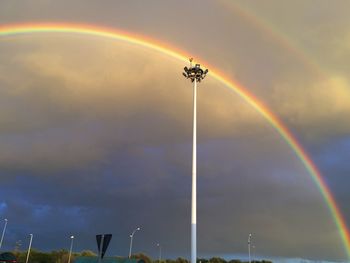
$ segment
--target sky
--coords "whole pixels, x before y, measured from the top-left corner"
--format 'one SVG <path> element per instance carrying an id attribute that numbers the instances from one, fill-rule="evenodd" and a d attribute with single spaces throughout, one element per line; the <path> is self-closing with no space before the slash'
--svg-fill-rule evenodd
<path id="1" fill-rule="evenodd" d="M 115 1 L 79 0 L 74 1 L 34 0 L 17 1 L 3 0 L 0 4 L 0 25 L 43 23 L 75 23 L 109 28 L 144 36 L 192 55 L 197 62 L 206 61 L 209 73 L 198 89 L 198 256 L 247 257 L 247 236 L 252 232 L 255 258 L 303 258 L 313 260 L 348 261 L 339 232 L 319 190 L 300 160 L 272 126 L 253 108 L 240 97 L 210 75 L 210 66 L 215 67 L 253 94 L 280 118 L 301 144 L 320 171 L 348 225 L 350 226 L 349 186 L 350 126 L 348 119 L 350 109 L 349 62 L 350 54 L 349 1 L 309 0 L 282 1 L 272 0 Z M 107 254 L 127 256 L 129 249 L 129 235 L 137 226 L 142 228 L 134 236 L 133 251 L 145 253 L 155 258 L 158 254 L 157 242 L 161 244 L 163 257 L 190 257 L 191 148 L 192 144 L 192 85 L 182 75 L 184 63 L 164 54 L 135 44 L 93 36 L 62 33 L 35 33 L 15 36 L 0 36 L 0 179 L 2 191 L 0 197 L 0 219 L 9 219 L 3 246 L 10 251 L 18 240 L 22 241 L 21 249 L 26 250 L 30 233 L 34 234 L 33 247 L 40 250 L 69 249 L 71 235 L 75 236 L 74 250 L 97 250 L 95 235 L 105 233 L 114 234 Z"/>

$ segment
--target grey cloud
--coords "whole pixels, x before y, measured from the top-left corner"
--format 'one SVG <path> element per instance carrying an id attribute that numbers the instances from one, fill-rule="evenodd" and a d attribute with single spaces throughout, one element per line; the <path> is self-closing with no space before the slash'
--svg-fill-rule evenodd
<path id="1" fill-rule="evenodd" d="M 191 133 L 191 84 L 182 79 L 180 65 L 167 63 L 163 58 L 140 55 L 144 49 L 126 52 L 128 45 L 96 42 L 87 45 L 82 51 L 75 42 L 86 37 L 61 40 L 39 37 L 39 44 L 35 46 L 35 41 L 29 39 L 29 44 L 34 46 L 33 51 L 25 53 L 17 46 L 20 56 L 9 52 L 6 61 L 9 61 L 11 74 L 3 77 L 2 133 L 7 142 L 3 148 L 2 163 L 18 162 L 25 166 L 42 161 L 55 167 L 61 163 L 71 165 L 80 159 L 88 161 L 101 158 L 108 153 L 109 145 L 136 143 L 152 145 L 162 143 L 186 143 Z M 244 102 L 221 85 L 208 77 L 208 81 L 199 87 L 199 120 L 200 138 L 206 139 L 218 136 L 228 136 L 244 134 L 248 136 L 255 136 L 261 126 L 265 125 L 261 117 Z M 24 77 L 19 79 L 12 74 L 19 68 Z M 247 129 L 252 131 L 246 134 Z"/>

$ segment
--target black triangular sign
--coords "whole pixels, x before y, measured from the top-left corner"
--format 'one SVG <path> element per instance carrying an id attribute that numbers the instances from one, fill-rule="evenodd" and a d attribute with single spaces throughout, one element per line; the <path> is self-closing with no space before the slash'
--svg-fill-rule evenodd
<path id="1" fill-rule="evenodd" d="M 104 235 L 96 235 L 96 239 L 99 253 L 100 256 L 101 254 L 101 259 L 103 258 L 110 242 L 112 237 L 112 234 L 106 234 Z M 102 252 L 101 249 L 101 244 L 102 246 Z"/>
<path id="2" fill-rule="evenodd" d="M 100 253 L 100 248 L 102 237 L 102 235 L 96 235 L 96 239 L 98 248 L 99 255 Z"/>
<path id="3" fill-rule="evenodd" d="M 111 240 L 112 236 L 112 234 L 105 234 L 104 236 L 104 240 L 102 248 L 102 253 L 101 258 L 103 258 L 106 251 Z"/>

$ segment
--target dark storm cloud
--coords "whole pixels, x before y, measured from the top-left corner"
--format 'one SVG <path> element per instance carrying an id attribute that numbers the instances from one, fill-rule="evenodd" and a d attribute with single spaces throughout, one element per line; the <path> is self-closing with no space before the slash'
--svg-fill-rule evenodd
<path id="1" fill-rule="evenodd" d="M 338 138 L 326 144 L 320 145 L 313 149 L 313 155 L 316 163 L 320 168 L 324 175 L 325 180 L 331 189 L 337 189 L 334 193 L 336 199 L 340 205 L 340 208 L 344 215 L 346 220 L 348 221 L 350 217 L 350 212 L 348 204 L 348 189 L 347 187 L 350 183 L 348 175 L 350 171 L 348 165 L 343 165 L 349 163 L 349 136 L 341 138 Z"/>
<path id="2" fill-rule="evenodd" d="M 37 233 L 39 241 L 49 239 L 53 231 L 52 227 L 44 228 L 43 223 L 49 222 L 68 236 L 70 230 L 80 236 L 91 236 L 80 246 L 94 248 L 92 235 L 100 231 L 110 231 L 116 235 L 115 241 L 118 245 L 112 251 L 116 254 L 126 254 L 128 244 L 126 239 L 130 230 L 133 226 L 141 224 L 145 232 L 140 232 L 138 249 L 152 253 L 152 243 L 160 239 L 165 243 L 169 254 L 175 254 L 179 251 L 185 251 L 189 242 L 187 233 L 189 210 L 188 202 L 190 186 L 188 182 L 190 178 L 185 172 L 190 170 L 187 160 L 191 150 L 187 148 L 186 153 L 180 160 L 182 165 L 170 163 L 174 158 L 170 158 L 165 162 L 156 158 L 157 154 L 148 154 L 147 163 L 132 151 L 125 151 L 110 158 L 115 161 L 99 169 L 95 167 L 87 167 L 84 171 L 54 175 L 44 178 L 33 178 L 29 175 L 19 176 L 15 184 L 6 185 L 7 189 L 18 189 L 17 201 L 8 204 L 9 218 L 21 224 L 30 225 Z M 200 182 L 199 187 L 199 238 L 202 251 L 213 253 L 242 250 L 245 243 L 240 242 L 246 235 L 246 230 L 253 230 L 257 240 L 261 240 L 260 249 L 278 255 L 292 255 L 315 245 L 316 235 L 323 242 L 325 234 L 329 243 L 316 246 L 335 244 L 336 236 L 329 240 L 334 230 L 328 220 L 322 221 L 322 234 L 313 222 L 317 218 L 327 218 L 327 212 L 317 199 L 312 201 L 314 195 L 305 190 L 300 190 L 301 186 L 295 176 L 276 171 L 275 178 L 269 178 L 269 170 L 265 163 L 271 163 L 270 157 L 253 163 L 260 170 L 258 179 L 254 168 L 247 175 L 244 167 L 250 166 L 245 155 L 260 154 L 255 151 L 246 150 L 235 143 L 231 145 L 224 141 L 214 147 L 210 144 L 199 150 L 199 159 L 213 169 L 199 165 Z M 225 157 L 219 162 L 213 158 L 213 150 L 219 149 L 223 156 L 237 155 L 233 150 L 238 148 L 241 153 L 234 163 L 234 171 L 223 171 L 213 165 L 223 165 L 233 158 Z M 280 240 L 285 235 L 291 236 L 294 231 L 296 235 L 290 238 L 298 244 L 294 251 L 290 249 L 290 242 Z M 52 241 L 48 247 L 40 245 L 44 248 L 64 246 L 64 237 Z M 279 252 L 275 251 L 275 242 L 279 242 Z M 176 168 L 169 173 L 169 167 L 182 167 L 182 169 Z M 183 152 L 180 147 L 177 157 Z M 286 184 L 286 178 L 293 182 Z M 25 224 L 20 218 L 27 218 Z M 310 208 L 316 210 L 310 214 Z M 26 196 L 24 203 L 22 196 Z"/>

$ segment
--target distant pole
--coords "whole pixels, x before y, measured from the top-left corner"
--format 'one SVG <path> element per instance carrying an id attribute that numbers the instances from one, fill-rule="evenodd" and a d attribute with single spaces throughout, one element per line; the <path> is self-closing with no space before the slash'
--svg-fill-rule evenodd
<path id="1" fill-rule="evenodd" d="M 74 236 L 72 236 L 74 235 L 70 236 L 71 242 L 70 246 L 70 250 L 69 254 L 68 263 L 70 263 L 71 259 L 73 244 L 74 240 Z"/>
<path id="2" fill-rule="evenodd" d="M 32 242 L 33 236 L 33 234 L 30 234 L 30 240 L 29 244 L 28 249 L 26 260 L 26 263 L 28 263 L 30 253 L 31 249 Z"/>
<path id="3" fill-rule="evenodd" d="M 255 247 L 256 249 L 255 245 L 252 245 L 252 262 L 256 261 L 255 260 Z"/>
<path id="4" fill-rule="evenodd" d="M 8 221 L 7 219 L 4 219 L 5 223 L 4 224 L 4 228 L 3 229 L 1 238 L 0 243 L 0 250 L 2 248 L 2 244 L 3 242 L 4 236 L 6 229 Z"/>
<path id="5" fill-rule="evenodd" d="M 193 84 L 193 134 L 192 157 L 192 201 L 191 208 L 192 206 L 191 213 L 191 263 L 196 263 L 197 253 L 197 240 L 196 236 L 197 214 L 196 215 L 197 210 L 196 206 L 198 201 L 196 200 L 197 194 L 197 188 L 196 184 L 197 180 L 197 150 L 196 152 L 197 144 L 197 82 L 201 82 L 205 77 L 208 72 L 208 68 L 204 71 L 200 68 L 200 64 L 195 64 L 195 66 L 192 66 L 192 60 L 194 59 L 190 58 L 190 68 L 185 67 L 183 75 L 188 79 L 190 79 Z"/>
<path id="6" fill-rule="evenodd" d="M 129 256 L 129 260 L 131 258 L 132 248 L 133 237 L 136 231 L 138 231 L 142 228 L 139 227 L 135 229 L 130 235 L 130 243 Z"/>
<path id="7" fill-rule="evenodd" d="M 159 247 L 159 263 L 161 262 L 161 246 L 158 242 L 157 246 Z"/>
<path id="8" fill-rule="evenodd" d="M 249 259 L 249 263 L 251 263 L 251 256 L 250 252 L 251 246 L 251 240 L 252 234 L 249 234 L 248 239 L 248 249 Z"/>
<path id="9" fill-rule="evenodd" d="M 19 252 L 19 250 L 22 244 L 22 242 L 23 241 L 19 240 L 17 241 L 16 241 L 14 250 L 15 252 Z"/>

